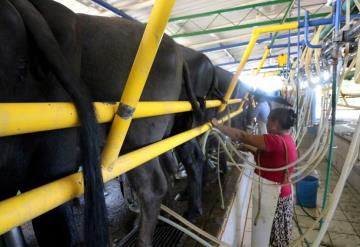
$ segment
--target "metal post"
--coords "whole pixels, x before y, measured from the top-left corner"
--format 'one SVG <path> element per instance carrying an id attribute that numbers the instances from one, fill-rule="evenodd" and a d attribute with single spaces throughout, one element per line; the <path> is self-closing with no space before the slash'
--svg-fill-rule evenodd
<path id="1" fill-rule="evenodd" d="M 290 51 L 291 43 L 290 36 L 291 32 L 289 29 L 288 34 L 289 32 L 288 41 L 288 48 L 287 46 L 288 50 L 288 54 L 287 69 L 289 73 L 291 67 L 290 62 L 291 64 L 290 55 Z"/>
<path id="2" fill-rule="evenodd" d="M 338 65 L 339 41 L 339 37 L 341 8 L 341 0 L 333 0 L 334 11 L 334 23 L 335 27 L 334 38 L 334 47 L 332 57 L 333 68 L 332 83 L 332 94 L 331 101 L 332 105 L 331 120 L 330 141 L 328 153 L 326 177 L 324 194 L 323 195 L 322 208 L 324 209 L 327 204 L 327 198 L 330 187 L 330 182 L 332 166 L 333 152 L 334 132 L 336 120 L 336 101 L 337 99 L 336 94 L 338 74 L 338 70 L 337 69 Z"/>
<path id="3" fill-rule="evenodd" d="M 117 159 L 118 156 L 132 120 L 134 112 L 141 96 L 142 92 L 159 46 L 173 6 L 176 0 L 158 0 L 155 3 L 143 36 L 131 70 L 122 95 L 117 113 L 114 118 L 105 147 L 102 154 L 102 166 L 111 168 L 110 164 Z"/>
<path id="4" fill-rule="evenodd" d="M 296 133 L 298 133 L 299 129 L 298 123 L 299 111 L 299 92 L 300 88 L 299 83 L 299 77 L 300 59 L 300 29 L 298 29 L 297 32 L 297 66 L 296 70 L 297 74 L 296 87 L 296 113 L 298 117 L 296 119 Z M 298 19 L 298 23 L 299 25 L 301 20 L 300 17 L 300 0 L 297 0 L 297 11 Z"/>
<path id="5" fill-rule="evenodd" d="M 255 72 L 255 75 L 258 75 L 266 60 L 270 52 L 270 50 L 266 45 L 265 47 L 265 51 L 261 60 L 259 63 L 259 64 Z"/>

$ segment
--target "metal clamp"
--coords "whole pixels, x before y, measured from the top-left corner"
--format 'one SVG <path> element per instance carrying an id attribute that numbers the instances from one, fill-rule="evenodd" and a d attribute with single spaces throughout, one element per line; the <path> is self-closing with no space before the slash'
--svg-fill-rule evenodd
<path id="1" fill-rule="evenodd" d="M 131 118 L 133 115 L 135 111 L 135 108 L 121 102 L 120 103 L 120 104 L 118 108 L 117 115 L 126 120 L 127 119 Z"/>

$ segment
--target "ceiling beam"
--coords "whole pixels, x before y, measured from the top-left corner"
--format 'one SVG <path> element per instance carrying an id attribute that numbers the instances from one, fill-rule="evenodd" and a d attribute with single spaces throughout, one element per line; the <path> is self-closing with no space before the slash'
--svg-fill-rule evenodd
<path id="1" fill-rule="evenodd" d="M 237 43 L 229 45 L 225 45 L 217 47 L 199 50 L 198 51 L 203 53 L 214 52 L 226 49 L 238 48 L 243 46 L 247 46 L 249 42 L 250 41 L 245 41 L 243 42 Z M 257 40 L 257 44 L 259 44 L 267 41 L 271 41 L 272 39 L 272 37 L 268 37 L 266 38 L 261 38 Z M 289 37 L 289 34 L 281 34 L 283 35 L 278 35 L 276 39 L 284 39 Z M 290 37 L 297 36 L 297 33 L 292 33 L 291 32 Z M 309 30 L 309 33 L 313 33 L 315 31 L 313 30 Z M 304 35 L 304 31 L 302 31 L 301 30 L 300 35 Z"/>
<path id="2" fill-rule="evenodd" d="M 235 25 L 226 27 L 209 29 L 208 30 L 204 30 L 192 32 L 188 32 L 177 34 L 170 36 L 173 38 L 186 37 L 202 35 L 206 34 L 224 32 L 238 30 L 249 28 L 251 28 L 255 26 L 264 26 L 269 25 L 278 24 L 282 22 L 282 19 L 273 19 L 275 20 L 271 20 L 259 22 L 253 22 L 240 25 Z M 310 15 L 311 19 L 324 17 L 330 14 L 331 13 L 326 12 L 325 13 L 321 13 Z M 291 18 L 286 18 L 285 22 L 288 22 L 297 21 L 297 17 L 289 17 Z M 303 19 L 303 17 L 300 18 Z"/>
<path id="3" fill-rule="evenodd" d="M 289 13 L 293 7 L 294 6 L 295 0 L 292 0 L 285 12 L 281 21 L 281 25 L 282 24 L 286 21 L 286 19 Z M 271 47 L 274 43 L 278 34 L 278 32 L 274 33 L 274 34 L 270 43 L 270 45 Z"/>
<path id="4" fill-rule="evenodd" d="M 290 0 L 275 0 L 271 1 L 266 1 L 264 2 L 241 6 L 230 8 L 221 9 L 212 11 L 199 13 L 196 14 L 181 16 L 169 18 L 169 22 L 173 22 L 181 20 L 186 20 L 198 18 L 203 17 L 220 14 L 230 12 L 239 11 L 249 9 L 254 9 L 260 7 L 286 3 L 290 2 Z"/>

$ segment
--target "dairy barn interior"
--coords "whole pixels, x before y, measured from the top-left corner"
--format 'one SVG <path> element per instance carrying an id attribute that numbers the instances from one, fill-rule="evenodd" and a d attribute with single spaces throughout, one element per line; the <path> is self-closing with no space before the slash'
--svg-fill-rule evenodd
<path id="1" fill-rule="evenodd" d="M 307 246 L 360 246 L 360 118 L 360 54 L 358 50 L 360 34 L 360 2 L 356 0 L 212 0 L 1 0 L 0 8 L 0 247 L 101 247 L 118 246 L 161 247 L 230 246 Z"/>

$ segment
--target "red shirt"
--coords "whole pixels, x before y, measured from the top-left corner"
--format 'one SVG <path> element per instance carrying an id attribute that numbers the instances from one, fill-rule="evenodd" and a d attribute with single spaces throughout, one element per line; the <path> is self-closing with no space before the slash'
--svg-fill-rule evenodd
<path id="1" fill-rule="evenodd" d="M 277 168 L 285 166 L 286 162 L 285 149 L 283 140 L 284 140 L 287 148 L 288 156 L 288 160 L 289 164 L 297 160 L 297 153 L 296 146 L 293 139 L 291 135 L 287 134 L 286 135 L 272 134 L 265 134 L 264 137 L 266 149 L 265 151 L 258 151 L 260 152 L 256 155 L 260 155 L 259 159 L 260 161 L 260 166 L 268 168 Z M 271 181 L 279 183 L 285 183 L 284 179 L 285 171 L 265 171 L 261 170 L 261 176 Z M 286 197 L 292 194 L 292 190 L 291 185 L 286 185 L 281 187 L 280 197 Z M 289 175 L 293 172 L 294 168 L 289 168 Z M 257 157 L 255 157 L 258 163 Z M 255 172 L 258 173 L 258 170 Z"/>

